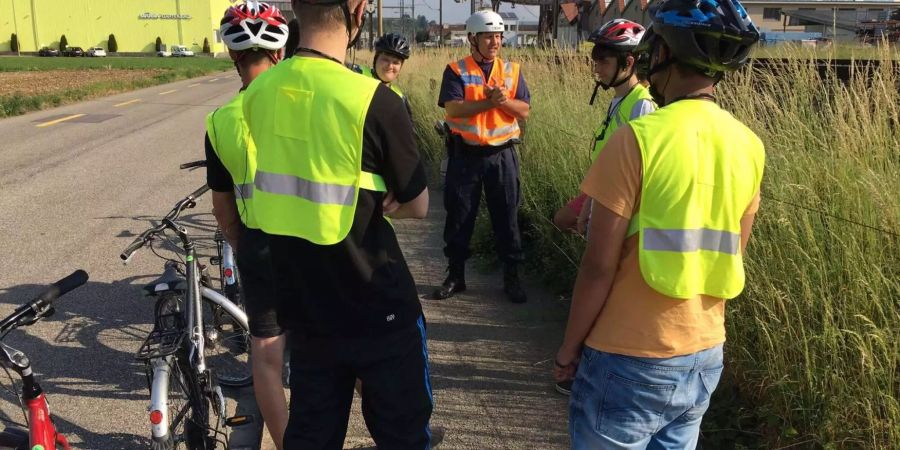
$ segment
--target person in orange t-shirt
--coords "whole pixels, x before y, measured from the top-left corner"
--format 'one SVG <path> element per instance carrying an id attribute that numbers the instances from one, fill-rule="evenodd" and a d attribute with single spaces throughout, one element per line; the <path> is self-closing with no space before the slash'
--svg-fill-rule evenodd
<path id="1" fill-rule="evenodd" d="M 557 382 L 573 377 L 569 427 L 572 449 L 687 449 L 696 447 L 700 424 L 722 372 L 726 296 L 717 297 L 710 292 L 740 292 L 744 278 L 741 255 L 747 245 L 758 204 L 765 150 L 755 134 L 715 104 L 715 86 L 726 71 L 739 68 L 747 60 L 750 48 L 758 39 L 758 32 L 738 0 L 662 0 L 651 10 L 652 24 L 641 44 L 650 51 L 650 85 L 662 109 L 634 120 L 617 130 L 595 160 L 581 186 L 593 203 L 589 241 L 579 269 L 564 341 L 556 355 L 554 375 Z M 728 276 L 720 284 L 712 275 L 710 264 Z M 684 216 L 685 226 L 671 226 L 674 217 Z M 683 295 L 685 285 L 695 289 Z"/>

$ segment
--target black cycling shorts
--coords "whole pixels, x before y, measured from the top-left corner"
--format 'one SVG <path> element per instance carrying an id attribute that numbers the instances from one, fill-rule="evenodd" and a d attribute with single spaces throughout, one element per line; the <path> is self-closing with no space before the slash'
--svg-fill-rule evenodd
<path id="1" fill-rule="evenodd" d="M 280 336 L 284 331 L 277 321 L 277 313 L 278 305 L 277 292 L 274 285 L 273 269 L 267 235 L 260 230 L 248 228 L 242 232 L 235 255 L 241 282 L 241 293 L 248 317 L 250 332 L 253 337 L 262 338 Z"/>

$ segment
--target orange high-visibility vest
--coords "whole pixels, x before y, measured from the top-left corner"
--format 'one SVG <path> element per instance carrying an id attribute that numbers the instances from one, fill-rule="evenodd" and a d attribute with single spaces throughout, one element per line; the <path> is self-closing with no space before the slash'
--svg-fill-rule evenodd
<path id="1" fill-rule="evenodd" d="M 521 133 L 516 118 L 498 108 L 493 108 L 471 117 L 454 118 L 447 115 L 445 119 L 452 133 L 460 136 L 465 143 L 475 146 L 499 146 L 519 137 Z M 485 84 L 491 87 L 504 87 L 510 99 L 514 99 L 518 86 L 520 66 L 516 63 L 503 62 L 500 58 L 496 58 L 489 77 L 485 77 L 484 73 L 472 56 L 468 56 L 463 59 L 448 65 L 463 81 L 465 96 L 465 101 L 478 101 L 486 99 Z"/>

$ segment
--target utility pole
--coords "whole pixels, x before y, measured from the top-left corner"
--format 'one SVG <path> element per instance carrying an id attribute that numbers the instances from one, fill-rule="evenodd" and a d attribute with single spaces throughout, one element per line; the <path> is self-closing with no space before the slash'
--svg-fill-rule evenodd
<path id="1" fill-rule="evenodd" d="M 40 46 L 40 42 L 38 32 L 38 26 L 36 17 L 36 13 L 35 0 L 31 0 L 30 4 L 31 8 L 31 13 L 33 32 L 35 49 L 38 50 Z"/>
<path id="2" fill-rule="evenodd" d="M 381 36 L 383 35 L 383 0 L 377 0 L 378 10 L 378 35 Z"/>
<path id="3" fill-rule="evenodd" d="M 440 28 L 439 35 L 439 46 L 443 46 L 444 44 L 443 39 L 444 35 L 443 20 L 443 16 L 442 12 L 443 8 L 443 0 L 439 0 L 439 30 Z"/>
<path id="4" fill-rule="evenodd" d="M 417 18 L 415 14 L 415 0 L 412 0 L 411 5 L 412 31 L 413 29 L 412 35 L 410 41 L 415 42 L 417 33 L 418 33 L 417 27 L 418 23 Z"/>

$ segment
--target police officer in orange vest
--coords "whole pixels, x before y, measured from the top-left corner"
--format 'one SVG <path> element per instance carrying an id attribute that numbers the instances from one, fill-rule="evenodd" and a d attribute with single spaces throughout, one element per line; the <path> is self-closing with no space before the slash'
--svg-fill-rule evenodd
<path id="1" fill-rule="evenodd" d="M 437 299 L 445 299 L 466 289 L 464 269 L 483 189 L 492 224 L 497 250 L 504 264 L 504 291 L 512 303 L 524 303 L 527 298 L 519 282 L 517 267 L 523 258 L 518 220 L 518 210 L 521 198 L 519 178 L 519 164 L 514 145 L 520 136 L 518 121 L 528 118 L 530 95 L 518 64 L 502 61 L 498 55 L 501 47 L 504 24 L 500 15 L 489 10 L 475 12 L 466 22 L 467 35 L 471 49 L 471 55 L 448 65 L 444 73 L 438 105 L 446 109 L 446 123 L 452 133 L 448 143 L 449 158 L 445 182 L 444 203 L 447 213 L 444 235 L 445 244 L 444 253 L 449 259 L 449 275 L 432 296 Z"/>

